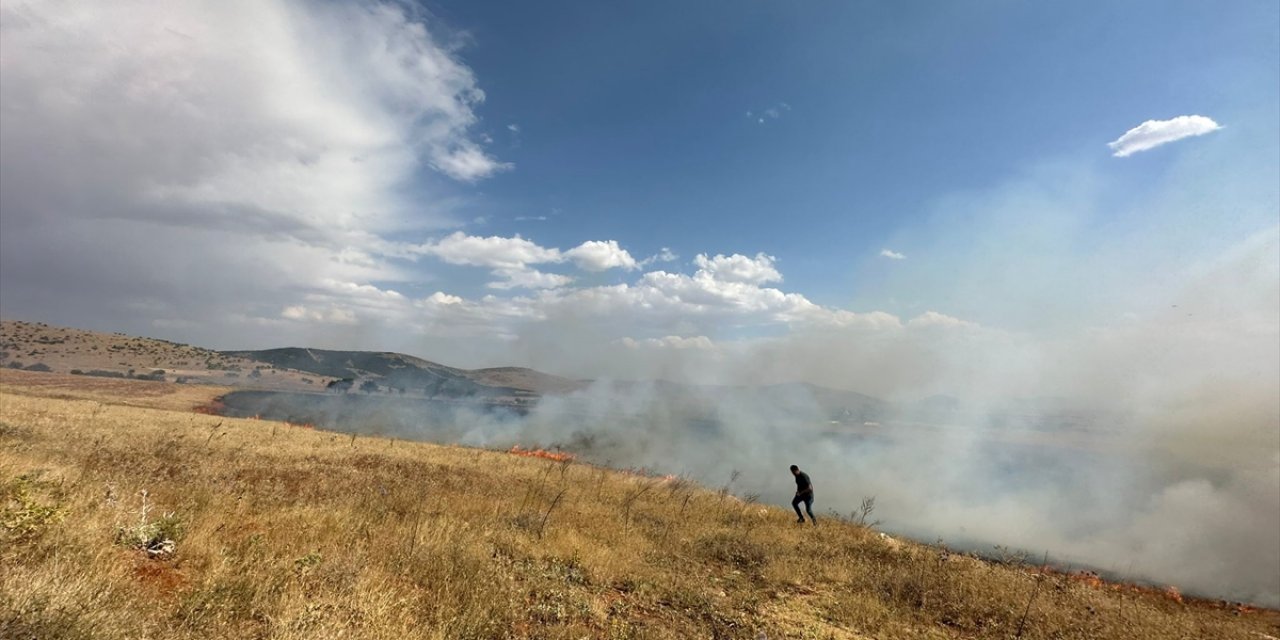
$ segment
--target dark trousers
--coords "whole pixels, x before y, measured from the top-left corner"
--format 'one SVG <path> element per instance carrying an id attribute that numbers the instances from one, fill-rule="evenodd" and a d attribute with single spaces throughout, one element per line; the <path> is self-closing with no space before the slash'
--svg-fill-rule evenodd
<path id="1" fill-rule="evenodd" d="M 800 509 L 800 504 L 803 503 L 808 514 L 810 521 L 816 521 L 812 511 L 812 505 L 814 501 L 814 495 L 810 493 L 806 495 L 796 495 L 793 499 L 791 503 L 799 519 L 803 522 L 804 516 Z"/>

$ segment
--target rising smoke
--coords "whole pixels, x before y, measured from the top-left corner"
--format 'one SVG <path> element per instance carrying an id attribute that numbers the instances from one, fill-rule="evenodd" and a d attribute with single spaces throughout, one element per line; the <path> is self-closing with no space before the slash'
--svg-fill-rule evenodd
<path id="1" fill-rule="evenodd" d="M 515 341 L 492 340 L 481 319 L 462 318 L 468 340 L 446 331 L 404 339 L 412 322 L 377 322 L 388 294 L 368 284 L 420 280 L 389 248 L 395 230 L 457 223 L 440 196 L 403 199 L 394 188 L 428 164 L 447 175 L 469 181 L 510 168 L 480 150 L 475 107 L 482 96 L 476 77 L 400 5 L 317 3 L 168 4 L 142 2 L 86 4 L 70 19 L 55 7 L 9 2 L 3 11 L 4 126 L 0 272 L 6 306 L 70 324 L 91 320 L 142 334 L 161 326 L 185 328 L 182 340 L 239 347 L 300 339 L 313 346 L 397 348 L 458 365 L 513 364 L 605 380 L 569 397 L 544 399 L 529 415 L 463 411 L 416 433 L 419 437 L 487 446 L 566 446 L 594 461 L 687 474 L 713 486 L 742 471 L 733 489 L 782 504 L 789 496 L 788 464 L 803 465 L 816 480 L 819 508 L 847 512 L 871 494 L 888 530 L 980 546 L 1000 544 L 1220 596 L 1280 606 L 1280 260 L 1276 224 L 1276 104 L 1239 107 L 1215 146 L 1161 170 L 1155 195 L 1134 196 L 1136 179 L 1107 182 L 1107 169 L 1052 168 L 1006 189 L 941 202 L 932 227 L 906 230 L 882 244 L 902 252 L 888 275 L 865 269 L 849 308 L 875 309 L 907 295 L 930 307 L 979 324 L 967 326 L 924 314 L 917 326 L 794 328 L 786 335 L 721 342 L 712 321 L 678 318 L 658 331 L 638 320 L 644 305 L 606 307 L 603 320 L 548 314 L 547 321 L 509 329 Z M 329 295 L 333 285 L 376 294 L 372 308 L 355 299 L 314 327 L 280 315 L 300 302 Z M 411 406 L 388 400 L 376 412 L 334 415 L 332 422 L 353 427 L 421 423 Z M 841 402 L 812 387 L 788 385 L 761 392 L 732 387 L 799 382 L 869 394 L 895 403 Z M 407 302 L 402 312 L 431 329 L 444 321 Z M 1268 64 L 1237 82 L 1276 82 Z M 692 387 L 611 383 L 606 380 L 672 380 Z M 1220 245 L 1252 234 L 1258 234 L 1224 254 Z"/>
<path id="2" fill-rule="evenodd" d="M 928 334 L 818 330 L 720 348 L 670 349 L 629 365 L 641 373 L 676 375 L 695 386 L 601 381 L 574 395 L 546 398 L 527 416 L 464 415 L 447 437 L 478 446 L 562 446 L 597 462 L 686 474 L 714 487 L 741 471 L 733 490 L 784 505 L 791 496 L 787 466 L 795 462 L 812 473 L 820 508 L 848 514 L 864 496 L 876 496 L 876 515 L 890 531 L 977 549 L 1003 545 L 1049 556 L 1059 564 L 1100 569 L 1120 578 L 1174 585 L 1193 593 L 1276 606 L 1280 604 L 1280 345 L 1280 232 L 1273 229 L 1253 237 L 1185 281 L 1170 296 L 1116 323 L 1045 341 L 977 328 Z M 762 390 L 731 386 L 804 380 L 875 393 L 896 402 L 891 405 L 862 404 L 853 393 L 846 401 L 852 413 L 814 387 L 787 384 Z M 945 389 L 956 397 L 922 399 Z"/>

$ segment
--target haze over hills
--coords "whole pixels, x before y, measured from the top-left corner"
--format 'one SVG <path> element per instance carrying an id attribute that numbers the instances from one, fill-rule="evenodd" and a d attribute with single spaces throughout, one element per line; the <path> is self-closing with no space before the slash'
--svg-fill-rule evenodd
<path id="1" fill-rule="evenodd" d="M 570 380 L 527 369 L 505 368 L 469 371 L 398 353 L 291 348 L 218 352 L 166 341 L 76 330 L 36 323 L 7 321 L 0 324 L 0 366 L 50 371 L 25 376 L 76 379 L 59 373 L 135 377 L 217 384 L 233 387 L 209 408 L 225 417 L 261 417 L 348 433 L 502 449 L 519 445 L 561 449 L 595 464 L 687 475 L 703 483 L 718 483 L 745 470 L 735 490 L 776 504 L 787 501 L 772 472 L 798 461 L 822 474 L 824 504 L 847 511 L 865 496 L 876 496 L 889 531 L 922 539 L 946 537 L 957 545 L 979 550 L 997 544 L 1025 549 L 1050 548 L 1066 563 L 1118 571 L 1134 547 L 1144 550 L 1130 577 L 1186 586 L 1188 590 L 1266 603 L 1275 602 L 1272 547 L 1266 545 L 1265 514 L 1249 503 L 1228 519 L 1187 522 L 1182 508 L 1150 501 L 1198 474 L 1160 440 L 1128 438 L 1123 430 L 1057 397 L 1012 399 L 996 406 L 941 395 L 910 403 L 893 403 L 863 394 L 798 383 L 752 386 L 691 385 L 661 380 Z M 1217 536 L 1238 536 L 1247 541 L 1248 554 L 1226 545 L 1164 552 L 1186 528 Z"/>
<path id="2" fill-rule="evenodd" d="M 890 403 L 861 393 L 831 389 L 805 383 L 776 384 L 758 387 L 689 385 L 667 381 L 604 380 L 600 381 L 572 379 L 522 367 L 498 367 L 467 370 L 400 353 L 289 347 L 260 350 L 236 350 L 216 351 L 159 339 L 113 334 L 14 320 L 0 320 L 0 366 L 43 369 L 61 373 L 76 372 L 125 377 L 158 371 L 165 379 L 282 390 L 316 391 L 339 379 L 373 383 L 381 391 L 443 399 L 478 399 L 520 404 L 534 403 L 541 396 L 565 395 L 584 391 L 593 385 L 608 391 L 632 392 L 642 388 L 674 407 L 690 409 L 730 402 L 737 398 L 766 398 L 785 405 L 788 397 L 803 397 L 805 402 L 818 405 L 831 420 L 860 421 L 879 419 L 895 411 Z"/>
<path id="3" fill-rule="evenodd" d="M 429 395 L 489 395 L 503 392 L 521 395 L 563 393 L 584 388 L 588 382 L 569 379 L 526 368 L 508 367 L 468 370 L 452 367 L 413 356 L 391 352 L 347 351 L 289 347 L 251 351 L 226 351 L 227 356 L 244 358 L 278 367 L 298 370 L 335 378 L 374 378 L 395 389 L 421 389 Z"/>

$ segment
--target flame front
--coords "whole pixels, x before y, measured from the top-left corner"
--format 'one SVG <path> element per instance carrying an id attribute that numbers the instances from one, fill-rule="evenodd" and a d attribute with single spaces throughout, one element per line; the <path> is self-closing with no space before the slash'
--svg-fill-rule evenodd
<path id="1" fill-rule="evenodd" d="M 544 449 L 523 449 L 518 445 L 514 445 L 507 453 L 519 456 L 541 458 L 559 462 L 565 462 L 572 461 L 576 458 L 573 454 L 565 452 L 558 452 L 548 451 Z"/>

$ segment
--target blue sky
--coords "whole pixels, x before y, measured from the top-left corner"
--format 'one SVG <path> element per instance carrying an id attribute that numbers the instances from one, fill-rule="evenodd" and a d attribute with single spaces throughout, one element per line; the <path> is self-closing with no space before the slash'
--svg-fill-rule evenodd
<path id="1" fill-rule="evenodd" d="M 403 350 L 461 365 L 523 364 L 583 375 L 649 370 L 638 351 L 753 349 L 760 341 L 836 331 L 919 344 L 916 328 L 942 326 L 1039 344 L 1138 319 L 1147 322 L 1196 289 L 1206 267 L 1261 246 L 1264 271 L 1247 296 L 1213 306 L 1236 309 L 1232 323 L 1266 313 L 1280 200 L 1280 7 L 1273 2 L 1188 3 L 651 3 L 622 7 L 586 3 L 352 2 L 169 3 L 129 2 L 62 13 L 42 2 L 5 3 L 0 279 L 5 314 L 235 348 L 290 343 Z M 1163 141 L 1123 155 L 1107 145 L 1122 138 Z M 827 379 L 800 366 L 788 376 Z"/>
<path id="2" fill-rule="evenodd" d="M 516 165 L 478 186 L 469 207 L 490 221 L 475 233 L 522 234 L 547 245 L 568 245 L 589 237 L 621 238 L 638 255 L 669 246 L 679 254 L 767 252 L 778 257 L 789 284 L 824 304 L 887 304 L 858 294 L 885 266 L 871 259 L 903 229 L 927 220 L 939 200 L 953 193 L 997 187 L 1040 163 L 1066 160 L 1106 177 L 1098 215 L 1123 216 L 1125 204 L 1159 184 L 1178 154 L 1192 151 L 1170 147 L 1118 161 L 1104 144 L 1144 120 L 1202 113 L 1250 131 L 1244 139 L 1190 140 L 1183 145 L 1248 144 L 1250 138 L 1270 138 L 1274 162 L 1277 110 L 1277 4 L 1239 2 L 1226 7 L 1195 3 L 1062 4 L 998 2 L 940 7 L 827 3 L 650 3 L 625 9 L 575 3 L 526 6 L 470 2 L 431 5 L 437 15 L 471 36 L 462 55 L 480 79 L 487 98 L 480 111 L 493 154 Z"/>

